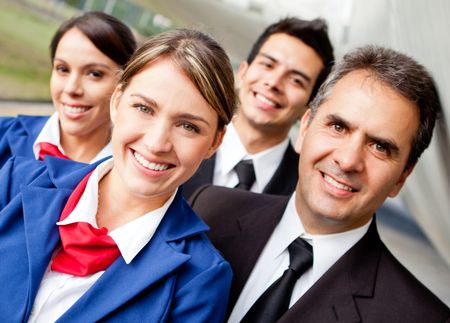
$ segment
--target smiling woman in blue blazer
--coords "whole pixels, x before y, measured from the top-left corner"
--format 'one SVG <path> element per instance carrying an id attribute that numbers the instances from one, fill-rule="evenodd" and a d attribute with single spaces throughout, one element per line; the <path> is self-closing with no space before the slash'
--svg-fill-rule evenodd
<path id="1" fill-rule="evenodd" d="M 146 42 L 131 58 L 112 96 L 110 108 L 113 125 L 112 137 L 113 157 L 90 165 L 48 156 L 43 162 L 17 157 L 10 159 L 1 170 L 0 205 L 0 287 L 0 316 L 11 322 L 92 322 L 97 321 L 140 322 L 223 322 L 231 279 L 231 269 L 204 235 L 207 228 L 183 199 L 180 186 L 194 173 L 202 160 L 212 155 L 220 144 L 235 107 L 233 72 L 227 55 L 217 42 L 201 32 L 183 29 L 158 35 Z"/>
<path id="2" fill-rule="evenodd" d="M 110 137 L 111 127 L 109 112 L 109 100 L 118 80 L 118 73 L 129 59 L 136 47 L 136 42 L 130 29 L 120 20 L 101 12 L 89 12 L 63 22 L 53 37 L 50 46 L 50 53 L 52 64 L 52 72 L 50 82 L 50 91 L 56 111 L 50 118 L 46 116 L 32 116 L 4 117 L 0 118 L 0 167 L 10 156 L 22 156 L 37 159 L 47 155 L 60 156 L 82 162 L 90 163 L 111 155 Z"/>

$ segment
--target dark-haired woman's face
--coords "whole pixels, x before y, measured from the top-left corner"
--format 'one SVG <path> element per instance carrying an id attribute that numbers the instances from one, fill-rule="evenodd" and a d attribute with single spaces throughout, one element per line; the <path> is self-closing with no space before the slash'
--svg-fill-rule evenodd
<path id="1" fill-rule="evenodd" d="M 117 73 L 119 66 L 102 52 L 77 28 L 73 28 L 65 33 L 58 45 L 56 50 L 50 84 L 51 93 L 54 105 L 59 114 L 60 123 L 62 135 L 68 135 L 88 138 L 98 131 L 107 133 L 110 126 L 109 107 L 110 98 L 117 81 Z"/>

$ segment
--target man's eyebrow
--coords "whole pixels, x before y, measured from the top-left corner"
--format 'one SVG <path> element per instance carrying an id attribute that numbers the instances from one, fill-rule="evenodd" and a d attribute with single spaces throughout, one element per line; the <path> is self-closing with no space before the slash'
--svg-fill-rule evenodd
<path id="1" fill-rule="evenodd" d="M 351 124 L 343 118 L 337 114 L 330 114 L 326 116 L 327 122 L 335 124 L 338 124 L 350 129 L 351 128 Z"/>
<path id="2" fill-rule="evenodd" d="M 371 141 L 375 142 L 389 149 L 392 153 L 396 154 L 399 150 L 398 145 L 392 140 L 374 135 L 368 135 L 367 138 Z M 349 129 L 352 129 L 352 124 L 340 116 L 336 114 L 331 114 L 326 117 L 328 122 L 341 125 Z"/>
<path id="3" fill-rule="evenodd" d="M 383 138 L 376 136 L 369 136 L 369 139 L 387 148 L 392 152 L 390 153 L 398 153 L 399 149 L 396 143 L 393 141 L 389 139 Z"/>
<path id="4" fill-rule="evenodd" d="M 309 83 L 311 82 L 311 77 L 307 75 L 303 72 L 301 70 L 295 69 L 290 69 L 290 73 L 297 75 L 304 79 Z M 260 52 L 259 55 L 260 55 L 270 60 L 275 63 L 279 63 L 279 61 L 270 55 L 269 54 Z"/>

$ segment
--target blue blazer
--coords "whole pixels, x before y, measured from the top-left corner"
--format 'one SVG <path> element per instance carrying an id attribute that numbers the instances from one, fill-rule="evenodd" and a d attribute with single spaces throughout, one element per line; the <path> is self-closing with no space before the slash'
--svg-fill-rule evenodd
<path id="1" fill-rule="evenodd" d="M 49 117 L 47 116 L 32 116 L 20 115 L 16 117 L 0 117 L 0 167 L 12 156 L 19 156 L 35 158 L 33 151 L 33 144 L 47 121 Z"/>
<path id="2" fill-rule="evenodd" d="M 217 252 L 206 237 L 205 232 L 208 228 L 188 206 L 179 190 L 152 239 L 128 266 L 120 256 L 87 292 L 60 318 L 57 322 L 92 322 L 101 320 L 111 322 L 223 322 L 228 300 L 228 294 L 232 276 L 230 266 Z M 23 322 L 28 320 L 40 283 L 54 251 L 60 243 L 59 233 L 56 225 L 63 207 L 75 187 L 86 174 L 98 164 L 88 165 L 56 158 L 47 158 L 44 162 L 17 157 L 9 160 L 0 171 L 0 273 L 0 317 L 11 322 Z"/>

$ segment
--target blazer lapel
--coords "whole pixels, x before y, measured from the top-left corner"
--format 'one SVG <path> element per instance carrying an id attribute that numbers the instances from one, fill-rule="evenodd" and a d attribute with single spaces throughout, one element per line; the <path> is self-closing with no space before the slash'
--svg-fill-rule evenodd
<path id="1" fill-rule="evenodd" d="M 376 227 L 375 218 L 374 218 L 366 234 L 332 266 L 287 312 L 280 320 L 280 323 L 286 323 L 301 319 L 302 322 L 331 322 L 335 321 L 344 322 L 362 322 L 357 306 L 356 300 L 360 297 L 368 298 L 373 297 L 380 256 L 380 250 L 381 242 Z"/>
<path id="2" fill-rule="evenodd" d="M 190 259 L 190 256 L 176 251 L 166 242 L 160 234 L 156 234 L 150 242 L 130 264 L 126 264 L 121 256 L 119 257 L 87 292 L 60 318 L 61 321 L 68 322 L 91 322 L 100 320 L 110 313 L 138 295 L 142 290 L 147 289 L 159 282 L 173 272 L 183 264 Z"/>
<path id="3" fill-rule="evenodd" d="M 32 304 L 35 297 L 44 273 L 51 259 L 52 254 L 59 242 L 59 235 L 56 223 L 58 221 L 62 207 L 72 191 L 68 189 L 45 188 L 28 186 L 22 188 L 25 237 L 28 251 L 28 255 L 30 275 L 30 299 Z"/>
<path id="4" fill-rule="evenodd" d="M 33 304 L 43 276 L 53 253 L 60 241 L 58 229 L 56 224 L 68 198 L 76 185 L 88 171 L 95 167 L 94 165 L 84 165 L 80 168 L 80 164 L 56 158 L 46 159 L 48 173 L 45 173 L 35 179 L 32 184 L 21 187 L 24 228 L 28 254 L 30 283 L 29 288 L 30 292 L 28 305 Z M 31 310 L 31 306 L 27 310 L 28 315 Z"/>
<path id="5" fill-rule="evenodd" d="M 8 132 L 8 137 L 7 139 L 13 156 L 26 156 L 33 157 L 34 155 L 32 149 L 33 144 L 43 127 L 45 123 L 48 119 L 48 117 L 24 116 L 18 116 L 18 121 L 15 131 Z"/>
<path id="6" fill-rule="evenodd" d="M 179 190 L 175 199 L 163 219 L 153 237 L 140 253 L 127 265 L 121 256 L 113 263 L 90 289 L 59 319 L 65 322 L 75 321 L 80 322 L 96 321 L 103 318 L 116 309 L 128 302 L 145 289 L 150 290 L 152 285 L 156 288 L 164 288 L 168 294 L 166 299 L 159 293 L 159 299 L 154 302 L 168 302 L 173 289 L 172 285 L 176 280 L 174 274 L 171 280 L 166 279 L 192 257 L 187 254 L 183 253 L 183 243 L 171 243 L 207 230 L 207 226 L 200 221 L 183 199 L 181 190 Z M 154 303 L 147 306 L 155 306 Z"/>

